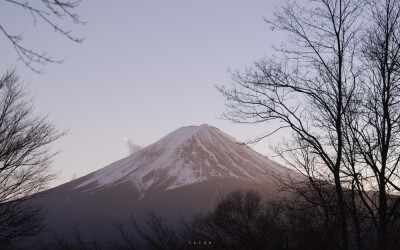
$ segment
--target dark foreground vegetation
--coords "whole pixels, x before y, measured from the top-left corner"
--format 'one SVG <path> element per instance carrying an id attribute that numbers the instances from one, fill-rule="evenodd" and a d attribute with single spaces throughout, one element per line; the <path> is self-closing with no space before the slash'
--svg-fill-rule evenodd
<path id="1" fill-rule="evenodd" d="M 163 218 L 149 210 L 145 225 L 137 223 L 132 219 L 129 224 L 116 224 L 115 229 L 119 232 L 120 240 L 105 243 L 96 238 L 89 240 L 82 238 L 77 230 L 74 239 L 68 239 L 60 237 L 53 239 L 51 243 L 43 244 L 34 248 L 43 249 L 201 249 L 340 249 L 341 235 L 339 212 L 333 194 L 334 190 L 331 185 L 326 185 L 319 194 L 314 192 L 310 187 L 305 186 L 296 189 L 297 191 L 277 200 L 263 200 L 261 194 L 253 191 L 235 191 L 222 197 L 214 208 L 207 213 L 199 214 L 189 222 L 181 221 L 179 226 L 173 226 L 164 222 Z M 373 226 L 373 221 L 363 209 L 362 205 L 354 206 L 353 199 L 350 192 L 345 198 L 348 202 L 346 206 L 346 212 L 348 224 L 349 249 L 379 249 L 379 238 Z M 400 231 L 400 226 L 397 222 L 390 225 L 388 241 L 385 246 L 389 249 L 398 249 L 398 242 Z M 326 203 L 320 203 L 320 195 L 324 196 Z"/>

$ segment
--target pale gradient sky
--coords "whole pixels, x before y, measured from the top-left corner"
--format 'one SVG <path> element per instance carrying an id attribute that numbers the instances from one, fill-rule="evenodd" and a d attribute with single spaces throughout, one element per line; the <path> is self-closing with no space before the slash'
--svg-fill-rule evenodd
<path id="1" fill-rule="evenodd" d="M 70 133 L 52 145 L 61 152 L 54 160 L 54 170 L 60 172 L 59 179 L 52 184 L 57 185 L 71 180 L 74 173 L 80 177 L 107 165 L 128 155 L 128 149 L 123 138 L 128 137 L 137 144 L 147 146 L 181 126 L 210 124 L 243 141 L 265 132 L 272 125 L 252 126 L 234 124 L 217 118 L 224 110 L 224 100 L 215 88 L 215 84 L 230 84 L 227 68 L 240 69 L 260 58 L 273 55 L 272 45 L 277 45 L 286 38 L 277 31 L 271 31 L 262 18 L 272 16 L 273 8 L 279 1 L 256 0 L 252 1 L 235 0 L 225 1 L 220 0 L 174 1 L 104 1 L 84 0 L 77 11 L 88 25 L 76 26 L 66 22 L 66 27 L 71 27 L 76 35 L 87 38 L 81 45 L 71 42 L 39 22 L 35 27 L 29 14 L 0 1 L 0 23 L 13 32 L 23 34 L 27 45 L 33 49 L 47 52 L 56 58 L 66 58 L 63 64 L 49 64 L 44 67 L 44 74 L 39 75 L 32 72 L 19 62 L 13 48 L 4 37 L 0 37 L 1 52 L 0 67 L 3 73 L 6 69 L 15 67 L 22 79 L 28 83 L 35 100 L 36 111 L 45 114 L 61 129 L 69 129 Z M 269 143 L 280 138 L 276 136 L 254 146 L 258 152 L 266 154 Z"/>

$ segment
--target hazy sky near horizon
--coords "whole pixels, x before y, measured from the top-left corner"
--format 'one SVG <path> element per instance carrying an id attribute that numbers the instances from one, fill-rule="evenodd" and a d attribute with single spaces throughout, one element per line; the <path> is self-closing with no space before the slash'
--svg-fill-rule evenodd
<path id="1" fill-rule="evenodd" d="M 275 6 L 279 1 L 200 0 L 196 1 L 171 0 L 167 1 L 96 1 L 84 0 L 76 10 L 87 24 L 83 26 L 72 25 L 69 21 L 60 24 L 72 29 L 76 36 L 86 38 L 82 44 L 73 43 L 40 22 L 34 25 L 30 14 L 0 1 L 0 23 L 16 34 L 23 33 L 25 45 L 35 50 L 47 52 L 55 58 L 65 59 L 63 64 L 48 64 L 43 67 L 44 74 L 35 74 L 18 61 L 12 46 L 4 37 L 0 35 L 1 53 L 0 62 L 2 74 L 9 68 L 16 68 L 20 78 L 28 84 L 31 93 L 35 98 L 35 111 L 46 115 L 60 129 L 69 130 L 69 134 L 54 143 L 53 148 L 60 151 L 53 164 L 54 170 L 59 172 L 59 179 L 52 184 L 57 185 L 70 180 L 75 176 L 80 177 L 129 155 L 129 150 L 123 138 L 128 138 L 138 145 L 147 146 L 181 126 L 210 124 L 239 139 L 245 141 L 266 131 L 269 125 L 256 126 L 235 124 L 218 118 L 224 110 L 224 100 L 215 88 L 216 84 L 229 85 L 231 81 L 227 69 L 241 69 L 252 64 L 255 60 L 273 55 L 272 46 L 281 43 L 286 38 L 278 31 L 271 31 L 263 19 L 271 17 Z M 279 137 L 273 137 L 254 146 L 259 153 L 267 154 L 268 144 Z"/>

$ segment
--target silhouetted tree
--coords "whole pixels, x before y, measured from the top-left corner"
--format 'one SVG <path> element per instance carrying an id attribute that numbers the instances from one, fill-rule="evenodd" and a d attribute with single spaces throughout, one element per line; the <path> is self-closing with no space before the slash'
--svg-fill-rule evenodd
<path id="1" fill-rule="evenodd" d="M 196 218 L 187 230 L 196 239 L 202 239 L 202 241 L 209 242 L 214 249 L 336 249 L 340 248 L 340 241 L 338 240 L 341 236 L 340 221 L 334 211 L 330 214 L 330 218 L 326 218 L 321 206 L 310 206 L 309 201 L 305 200 L 303 195 L 286 197 L 275 200 L 262 200 L 260 194 L 254 191 L 248 190 L 238 190 L 224 196 L 211 211 Z M 318 196 L 313 189 L 303 188 L 314 193 L 307 194 L 308 198 L 318 200 Z M 330 194 L 334 193 L 334 187 L 332 184 Z"/>
<path id="2" fill-rule="evenodd" d="M 41 209 L 32 205 L 29 200 L 36 194 L 44 189 L 46 185 L 54 176 L 50 169 L 50 164 L 55 153 L 51 153 L 49 145 L 64 134 L 58 131 L 53 124 L 49 123 L 45 116 L 38 116 L 34 114 L 31 101 L 26 94 L 25 86 L 20 82 L 14 71 L 9 71 L 0 78 L 0 244 L 6 243 L 15 238 L 34 234 L 42 230 L 43 213 Z"/>
<path id="3" fill-rule="evenodd" d="M 109 249 L 101 244 L 100 245 L 99 239 L 95 236 L 89 241 L 85 241 L 82 236 L 80 232 L 76 229 L 75 228 L 73 237 L 68 239 L 64 236 L 60 235 L 53 238 L 54 242 L 51 243 L 48 241 L 44 243 L 35 244 L 35 249 L 39 247 L 36 246 L 40 245 L 40 249 L 45 250 L 51 250 L 55 249 L 62 250 L 92 250 Z M 121 248 L 115 247 L 112 249 L 127 249 L 125 248 Z"/>
<path id="4" fill-rule="evenodd" d="M 38 20 L 43 22 L 49 26 L 57 32 L 61 34 L 70 40 L 79 43 L 84 40 L 71 34 L 71 31 L 59 25 L 58 22 L 65 17 L 69 18 L 76 24 L 81 24 L 83 23 L 77 13 L 74 12 L 82 0 L 50 0 L 30 1 L 8 0 L 1 0 L 5 2 L 4 7 L 8 4 L 21 9 L 32 16 L 33 22 L 36 24 Z M 18 59 L 22 61 L 27 67 L 36 72 L 41 72 L 36 66 L 40 64 L 61 62 L 60 60 L 56 60 L 45 53 L 38 52 L 26 46 L 23 42 L 23 37 L 21 34 L 17 34 L 7 28 L 4 24 L 0 24 L 0 31 L 11 44 L 18 55 Z"/>
<path id="5" fill-rule="evenodd" d="M 163 218 L 150 209 L 146 213 L 146 218 L 145 224 L 138 224 L 134 218 L 131 218 L 130 225 L 128 225 L 124 222 L 117 223 L 116 227 L 121 238 L 121 240 L 111 242 L 112 247 L 116 249 L 132 249 L 130 250 L 139 249 L 163 249 L 167 250 L 178 249 L 185 249 L 184 238 L 184 234 L 178 231 L 173 227 L 164 222 Z"/>
<path id="6" fill-rule="evenodd" d="M 345 127 L 344 117 L 349 110 L 349 105 L 358 86 L 356 80 L 358 73 L 354 56 L 357 48 L 355 39 L 360 29 L 359 17 L 363 9 L 363 1 L 351 0 L 319 0 L 311 2 L 305 7 L 294 1 L 289 1 L 275 13 L 275 19 L 267 21 L 273 29 L 281 30 L 289 33 L 290 38 L 289 46 L 282 46 L 279 50 L 282 60 L 274 59 L 264 59 L 257 62 L 253 67 L 241 72 L 232 73 L 233 88 L 217 87 L 227 100 L 227 111 L 225 117 L 235 122 L 242 123 L 261 123 L 276 120 L 282 125 L 271 133 L 284 129 L 292 132 L 292 140 L 276 149 L 278 153 L 287 164 L 296 168 L 310 180 L 317 179 L 323 180 L 333 184 L 335 188 L 335 193 L 341 232 L 340 246 L 344 249 L 348 249 L 348 225 L 343 190 L 343 152 L 345 145 L 343 134 Z"/>
<path id="7" fill-rule="evenodd" d="M 194 223 L 193 229 L 197 238 L 206 242 L 210 242 L 213 247 L 219 249 L 279 249 L 282 245 L 281 228 L 274 222 L 278 221 L 274 218 L 277 214 L 272 215 L 266 208 L 259 194 L 253 191 L 247 191 L 239 190 L 228 194 L 222 198 L 212 210 L 203 216 L 199 217 Z"/>
<path id="8" fill-rule="evenodd" d="M 366 1 L 368 8 L 367 24 L 360 43 L 360 58 L 363 77 L 359 79 L 359 85 L 363 88 L 357 95 L 357 100 L 353 103 L 352 111 L 347 119 L 348 139 L 349 143 L 352 147 L 352 158 L 349 165 L 349 171 L 353 184 L 367 211 L 379 236 L 379 249 L 387 249 L 389 240 L 389 231 L 398 218 L 400 199 L 397 194 L 400 190 L 399 178 L 400 150 L 400 31 L 400 1 L 384 0 L 382 1 Z"/>

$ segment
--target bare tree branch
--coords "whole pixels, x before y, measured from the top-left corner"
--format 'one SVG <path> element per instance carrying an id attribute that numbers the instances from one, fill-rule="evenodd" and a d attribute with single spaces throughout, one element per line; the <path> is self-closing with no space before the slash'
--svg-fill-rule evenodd
<path id="1" fill-rule="evenodd" d="M 73 42 L 81 43 L 84 39 L 72 35 L 72 31 L 58 25 L 57 19 L 60 20 L 67 16 L 75 24 L 85 24 L 80 18 L 78 14 L 73 11 L 80 5 L 81 0 L 72 1 L 74 0 L 43 0 L 33 3 L 25 1 L 25 2 L 14 0 L 3 0 L 5 2 L 18 7 L 30 13 L 32 17 L 34 24 L 36 24 L 38 20 L 41 20 L 57 32 Z M 12 34 L 5 26 L 0 24 L 0 31 L 12 45 L 18 57 L 28 68 L 37 73 L 41 73 L 43 71 L 37 65 L 43 65 L 47 63 L 62 63 L 62 60 L 53 59 L 51 56 L 44 52 L 38 52 L 35 50 L 30 48 L 23 44 L 23 36 L 20 34 Z"/>

